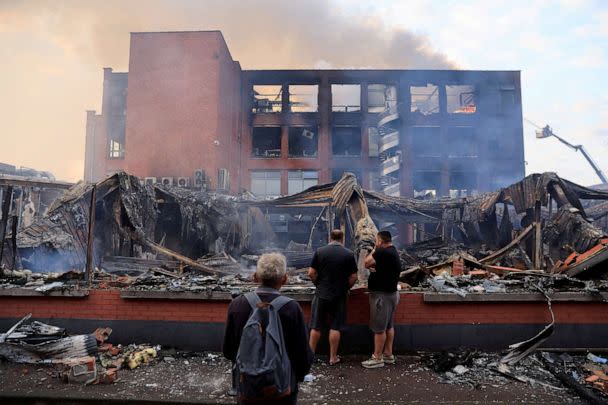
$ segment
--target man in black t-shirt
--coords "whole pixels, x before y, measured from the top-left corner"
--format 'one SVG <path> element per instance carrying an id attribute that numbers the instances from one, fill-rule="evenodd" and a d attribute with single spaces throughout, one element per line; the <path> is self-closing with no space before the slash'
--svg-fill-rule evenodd
<path id="1" fill-rule="evenodd" d="M 393 317 L 394 312 L 399 302 L 398 283 L 401 270 L 400 258 L 396 249 L 392 244 L 392 237 L 389 231 L 381 231 L 377 233 L 375 249 L 365 258 L 365 265 L 370 271 L 368 282 L 370 313 L 370 328 L 374 334 L 374 352 L 370 359 L 361 363 L 364 368 L 375 368 L 382 367 L 386 364 L 394 364 L 393 345 L 394 336 Z"/>
<path id="2" fill-rule="evenodd" d="M 309 343 L 311 348 L 314 353 L 322 332 L 322 328 L 329 325 L 330 365 L 334 365 L 340 361 L 337 354 L 340 338 L 340 332 L 346 321 L 346 302 L 349 289 L 353 286 L 357 278 L 357 265 L 353 252 L 343 246 L 344 234 L 340 229 L 330 231 L 330 244 L 317 250 L 313 257 L 308 274 L 315 285 L 316 289 L 311 308 L 311 329 Z"/>

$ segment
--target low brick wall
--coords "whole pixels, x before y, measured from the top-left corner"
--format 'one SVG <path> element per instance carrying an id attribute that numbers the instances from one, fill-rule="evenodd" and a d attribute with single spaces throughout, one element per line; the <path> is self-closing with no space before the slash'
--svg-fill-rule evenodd
<path id="1" fill-rule="evenodd" d="M 31 312 L 35 319 L 69 327 L 71 332 L 86 333 L 98 326 L 109 326 L 114 329 L 113 340 L 123 343 L 141 340 L 186 348 L 210 350 L 219 350 L 229 300 L 228 296 L 219 294 L 200 299 L 178 293 L 151 293 L 152 298 L 146 298 L 146 292 L 135 297 L 126 292 L 111 289 L 82 291 L 74 296 L 65 295 L 45 296 L 32 295 L 20 296 L 18 292 L 0 291 L 0 330 L 5 330 L 14 321 Z M 395 318 L 397 333 L 396 347 L 400 350 L 449 348 L 463 346 L 496 349 L 532 336 L 551 319 L 545 300 L 539 294 L 503 294 L 495 296 L 488 294 L 463 300 L 453 295 L 403 292 Z M 556 321 L 556 333 L 544 346 L 557 347 L 604 347 L 608 341 L 608 308 L 600 296 L 591 296 L 584 294 L 562 295 L 553 304 Z M 344 345 L 354 351 L 366 351 L 371 345 L 371 335 L 366 325 L 369 317 L 367 294 L 359 292 L 349 296 L 348 311 L 348 326 L 344 333 Z M 307 319 L 310 315 L 310 296 L 298 297 Z"/>

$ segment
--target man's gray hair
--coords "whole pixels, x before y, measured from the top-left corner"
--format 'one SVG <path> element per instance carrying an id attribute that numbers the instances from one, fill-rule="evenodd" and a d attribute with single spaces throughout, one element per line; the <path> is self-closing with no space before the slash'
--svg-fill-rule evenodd
<path id="1" fill-rule="evenodd" d="M 256 275 L 260 281 L 277 282 L 285 276 L 287 264 L 285 256 L 279 253 L 269 253 L 261 255 L 257 263 Z"/>

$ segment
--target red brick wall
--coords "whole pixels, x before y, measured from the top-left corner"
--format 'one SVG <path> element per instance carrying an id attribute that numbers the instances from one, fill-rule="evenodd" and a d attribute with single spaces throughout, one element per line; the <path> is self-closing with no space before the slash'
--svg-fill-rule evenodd
<path id="1" fill-rule="evenodd" d="M 224 98 L 224 94 L 235 95 L 233 91 L 240 79 L 234 71 L 226 78 L 222 78 L 221 70 L 232 62 L 220 32 L 135 33 L 131 35 L 126 131 L 126 170 L 140 177 L 153 176 L 192 177 L 196 169 L 202 168 L 210 177 L 215 188 L 217 180 L 217 169 L 226 166 L 232 146 L 230 141 L 233 125 L 230 121 L 234 116 L 230 111 L 233 97 Z M 220 141 L 219 146 L 213 143 L 216 139 Z"/>
<path id="2" fill-rule="evenodd" d="M 85 319 L 183 321 L 213 323 L 222 323 L 225 319 L 229 301 L 120 299 L 120 290 L 92 290 L 87 298 L 45 297 L 0 297 L 0 318 L 19 318 L 31 312 L 35 318 L 62 318 Z M 395 319 L 397 324 L 537 324 L 549 323 L 550 319 L 546 304 L 542 302 L 508 303 L 424 303 L 422 293 L 407 293 L 402 295 Z M 605 304 L 592 302 L 586 303 L 560 302 L 553 304 L 557 324 L 608 324 L 608 314 Z M 367 296 L 363 293 L 350 296 L 348 311 L 348 324 L 367 324 L 369 315 Z M 301 303 L 307 318 L 310 314 L 310 302 Z"/>

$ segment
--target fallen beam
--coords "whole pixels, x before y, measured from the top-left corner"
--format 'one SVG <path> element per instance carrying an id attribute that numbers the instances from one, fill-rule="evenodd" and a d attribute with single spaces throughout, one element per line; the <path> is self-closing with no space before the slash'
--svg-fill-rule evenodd
<path id="1" fill-rule="evenodd" d="M 231 272 L 227 272 L 212 268 L 208 266 L 203 265 L 189 258 L 171 250 L 156 243 L 147 239 L 143 241 L 145 245 L 157 252 L 173 258 L 193 268 L 206 272 L 218 275 L 227 275 L 234 274 Z"/>
<path id="2" fill-rule="evenodd" d="M 484 264 L 490 264 L 494 263 L 512 249 L 516 247 L 520 242 L 526 238 L 535 227 L 535 225 L 531 224 L 506 246 L 488 256 L 485 257 L 478 261 Z"/>

